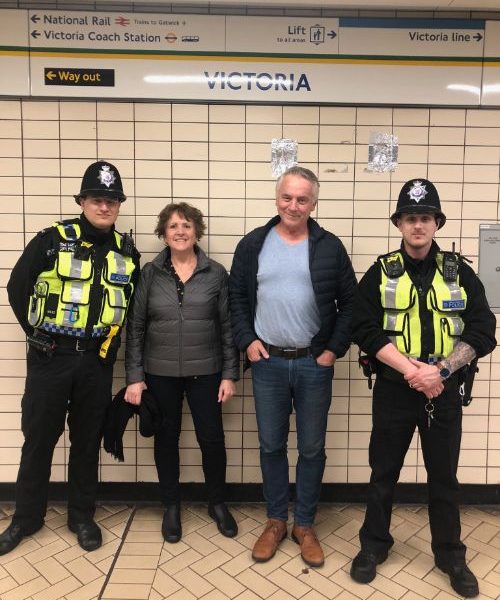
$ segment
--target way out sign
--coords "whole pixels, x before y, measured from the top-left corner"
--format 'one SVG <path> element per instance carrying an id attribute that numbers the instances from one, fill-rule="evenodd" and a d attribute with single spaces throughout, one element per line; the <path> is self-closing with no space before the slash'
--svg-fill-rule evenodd
<path id="1" fill-rule="evenodd" d="M 115 69 L 84 69 L 48 67 L 44 69 L 44 81 L 45 85 L 74 86 L 111 87 L 115 85 Z"/>

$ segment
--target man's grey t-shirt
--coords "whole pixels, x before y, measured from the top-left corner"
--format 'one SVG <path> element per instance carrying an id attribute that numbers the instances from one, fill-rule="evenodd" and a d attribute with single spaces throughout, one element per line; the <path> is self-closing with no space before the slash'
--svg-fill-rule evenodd
<path id="1" fill-rule="evenodd" d="M 258 258 L 257 291 L 257 305 L 255 321 L 255 330 L 260 339 L 274 346 L 303 348 L 311 345 L 312 338 L 320 330 L 320 317 L 312 286 L 309 265 L 309 255 L 308 238 L 296 244 L 289 244 L 281 238 L 274 227 L 266 237 Z"/>

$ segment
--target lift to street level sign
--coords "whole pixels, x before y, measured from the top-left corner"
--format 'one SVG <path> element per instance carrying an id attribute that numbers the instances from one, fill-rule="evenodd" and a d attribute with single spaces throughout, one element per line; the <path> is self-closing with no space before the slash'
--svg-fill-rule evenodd
<path id="1" fill-rule="evenodd" d="M 115 84 L 115 69 L 92 69 L 70 68 L 64 68 L 48 67 L 44 69 L 44 81 L 45 85 L 71 86 L 114 87 Z"/>

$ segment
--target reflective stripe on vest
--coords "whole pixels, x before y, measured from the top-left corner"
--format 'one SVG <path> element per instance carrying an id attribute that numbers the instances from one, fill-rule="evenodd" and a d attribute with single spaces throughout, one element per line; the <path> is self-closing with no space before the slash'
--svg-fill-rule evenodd
<path id="1" fill-rule="evenodd" d="M 80 242 L 81 231 L 79 224 L 57 223 L 53 225 L 57 230 L 62 241 L 53 268 L 40 274 L 31 297 L 28 312 L 28 319 L 31 325 L 51 332 L 84 337 L 89 313 L 90 291 L 95 275 L 91 245 L 86 242 Z M 133 290 L 132 277 L 135 266 L 131 257 L 123 256 L 119 251 L 110 250 L 105 257 L 100 277 L 103 293 L 100 315 L 91 332 L 92 337 L 105 334 L 107 326 L 123 324 L 130 296 Z M 88 257 L 75 259 L 75 249 L 80 246 L 84 249 L 89 248 Z M 114 231 L 116 246 L 121 249 L 122 236 Z"/>
<path id="2" fill-rule="evenodd" d="M 382 306 L 384 310 L 384 329 L 388 334 L 391 341 L 403 354 L 419 357 L 421 350 L 420 344 L 421 332 L 420 319 L 411 321 L 410 317 L 416 306 L 418 315 L 418 296 L 417 291 L 409 276 L 405 272 L 402 276 L 395 278 L 389 278 L 384 268 L 382 269 L 381 294 Z"/>
<path id="3" fill-rule="evenodd" d="M 433 312 L 433 323 L 435 331 L 441 331 L 440 336 L 436 335 L 435 349 L 435 353 L 445 357 L 452 352 L 454 347 L 459 340 L 464 328 L 464 324 L 459 313 L 465 310 L 467 302 L 467 295 L 465 290 L 459 286 L 459 280 L 450 282 L 444 280 L 442 275 L 443 271 L 443 253 L 439 252 L 436 256 L 436 261 L 437 267 L 433 282 L 432 287 L 427 296 L 427 308 Z M 436 278 L 438 277 L 440 285 L 436 285 Z"/>
<path id="4" fill-rule="evenodd" d="M 422 349 L 422 333 L 419 312 L 419 299 L 417 290 L 405 269 L 400 276 L 389 278 L 387 274 L 386 261 L 391 260 L 397 255 L 404 265 L 400 251 L 380 258 L 382 275 L 380 287 L 381 301 L 384 312 L 383 327 L 392 342 L 402 354 L 418 358 L 422 357 L 424 351 L 428 350 L 430 359 L 442 358 L 450 354 L 463 331 L 463 322 L 459 314 L 466 308 L 467 294 L 458 281 L 448 282 L 443 279 L 442 272 L 443 254 L 439 252 L 436 257 L 436 269 L 433 280 L 426 297 L 426 307 L 432 314 L 434 334 L 434 348 Z"/>
<path id="5" fill-rule="evenodd" d="M 85 260 L 76 259 L 73 252 L 58 252 L 57 263 L 58 274 L 62 279 L 83 280 L 88 280 L 92 278 L 93 272 L 93 266 L 90 260 L 83 261 Z"/>

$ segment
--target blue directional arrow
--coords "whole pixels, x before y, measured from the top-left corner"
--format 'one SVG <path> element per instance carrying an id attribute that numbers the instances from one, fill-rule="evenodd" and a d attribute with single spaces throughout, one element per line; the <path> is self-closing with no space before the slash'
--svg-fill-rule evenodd
<path id="1" fill-rule="evenodd" d="M 35 31 L 31 32 L 31 36 L 35 38 L 35 39 L 38 38 L 41 34 L 37 30 L 33 30 Z"/>
<path id="2" fill-rule="evenodd" d="M 337 35 L 333 30 L 326 34 L 328 35 L 326 36 L 330 37 L 333 40 L 336 36 Z"/>
<path id="3" fill-rule="evenodd" d="M 38 23 L 36 22 L 40 21 L 40 17 L 38 15 L 34 15 L 31 17 L 31 21 L 34 23 Z"/>

